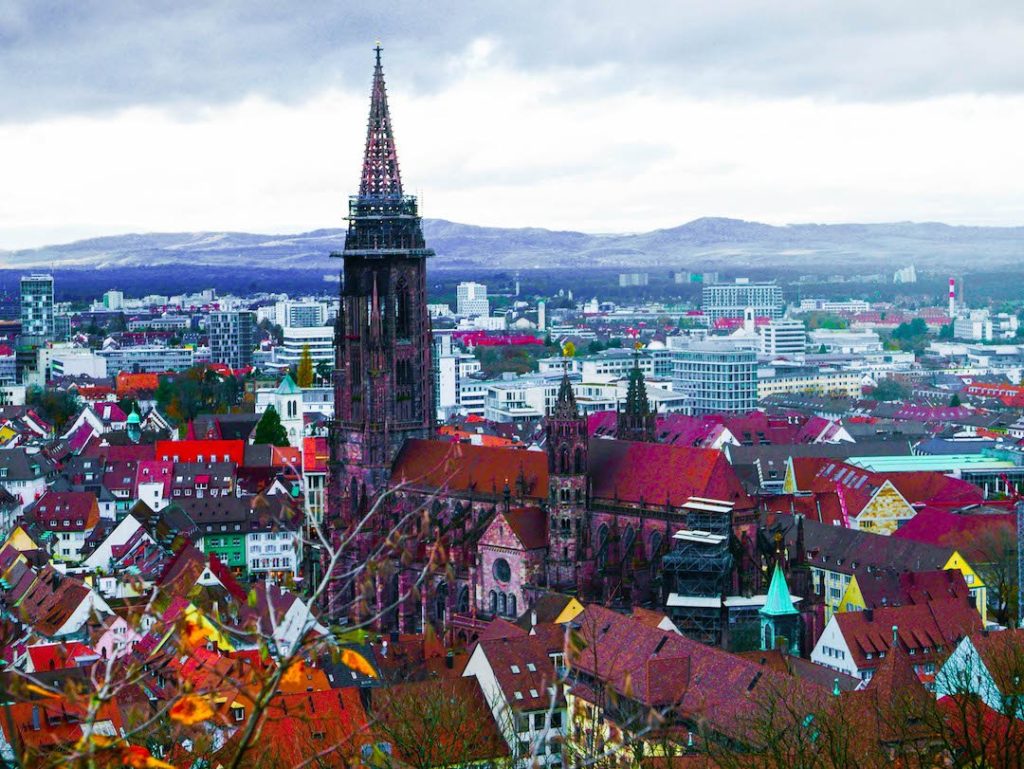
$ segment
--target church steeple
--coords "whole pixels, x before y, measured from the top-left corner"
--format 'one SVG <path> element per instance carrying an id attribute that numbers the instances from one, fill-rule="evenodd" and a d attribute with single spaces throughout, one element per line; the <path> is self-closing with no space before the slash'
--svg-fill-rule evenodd
<path id="1" fill-rule="evenodd" d="M 376 61 L 374 69 L 371 96 L 371 102 L 364 157 L 359 193 L 360 197 L 402 196 L 402 186 L 381 60 L 382 49 L 379 44 L 375 48 Z"/>
<path id="2" fill-rule="evenodd" d="M 545 430 L 549 469 L 548 509 L 549 527 L 547 572 L 548 586 L 555 589 L 572 590 L 577 586 L 579 575 L 579 559 L 583 553 L 582 540 L 585 536 L 587 495 L 588 443 L 587 418 L 580 414 L 566 365 L 560 385 L 556 401 L 546 419 Z"/>
<path id="3" fill-rule="evenodd" d="M 364 499 L 372 504 L 376 495 L 387 483 L 392 462 L 408 438 L 428 438 L 432 432 L 434 413 L 431 361 L 432 350 L 430 322 L 426 306 L 426 259 L 433 255 L 424 240 L 416 198 L 403 192 L 381 58 L 381 47 L 374 48 L 374 64 L 364 157 L 358 194 L 349 198 L 348 227 L 342 256 L 344 260 L 340 310 L 335 328 L 334 419 L 335 434 L 332 440 L 333 483 L 329 503 L 336 515 L 357 513 Z"/>
<path id="4" fill-rule="evenodd" d="M 626 401 L 624 407 L 617 412 L 616 437 L 621 440 L 654 442 L 656 430 L 656 415 L 651 407 L 647 392 L 643 373 L 639 365 L 639 350 L 635 350 L 633 367 L 629 371 Z"/>
<path id="5" fill-rule="evenodd" d="M 551 414 L 552 418 L 565 419 L 579 419 L 579 413 L 572 385 L 568 375 L 568 368 L 566 365 L 560 385 L 556 401 Z"/>

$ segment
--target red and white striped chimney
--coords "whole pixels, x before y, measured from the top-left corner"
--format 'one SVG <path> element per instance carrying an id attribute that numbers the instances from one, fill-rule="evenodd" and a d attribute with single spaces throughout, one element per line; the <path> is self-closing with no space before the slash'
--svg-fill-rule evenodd
<path id="1" fill-rule="evenodd" d="M 950 276 L 949 281 L 948 310 L 950 319 L 954 319 L 956 310 L 955 301 L 955 279 Z"/>

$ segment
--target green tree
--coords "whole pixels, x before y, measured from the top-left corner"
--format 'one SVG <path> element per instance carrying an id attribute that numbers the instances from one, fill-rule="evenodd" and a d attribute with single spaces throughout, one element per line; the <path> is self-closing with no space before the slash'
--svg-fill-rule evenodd
<path id="1" fill-rule="evenodd" d="M 873 391 L 872 395 L 876 400 L 883 401 L 897 401 L 904 400 L 909 397 L 909 389 L 904 385 L 895 379 L 889 378 L 879 381 Z"/>
<path id="2" fill-rule="evenodd" d="M 271 444 L 277 446 L 285 446 L 289 445 L 288 437 L 274 406 L 269 405 L 257 425 L 254 443 L 259 444 Z"/>
<path id="3" fill-rule="evenodd" d="M 296 383 L 301 388 L 308 388 L 312 386 L 314 375 L 314 364 L 309 345 L 305 344 L 302 349 L 296 372 Z"/>
<path id="4" fill-rule="evenodd" d="M 953 324 L 951 323 L 942 326 L 937 337 L 941 340 L 951 340 L 954 338 L 953 329 Z"/>
<path id="5" fill-rule="evenodd" d="M 958 407 L 962 405 L 961 399 L 958 394 L 954 393 L 951 398 L 949 402 L 949 407 Z"/>
<path id="6" fill-rule="evenodd" d="M 42 388 L 33 386 L 28 391 L 26 395 L 26 404 L 37 410 L 43 418 L 52 423 L 56 431 L 60 432 L 72 418 L 78 414 L 81 408 L 75 396 L 67 391 L 46 390 Z"/>
<path id="7" fill-rule="evenodd" d="M 329 383 L 333 369 L 333 365 L 330 361 L 322 360 L 317 363 L 315 369 L 316 378 L 323 383 Z"/>

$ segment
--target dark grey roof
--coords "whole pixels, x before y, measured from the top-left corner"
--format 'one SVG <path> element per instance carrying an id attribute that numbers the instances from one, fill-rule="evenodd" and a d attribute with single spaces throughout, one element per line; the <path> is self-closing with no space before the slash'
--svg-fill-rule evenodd
<path id="1" fill-rule="evenodd" d="M 916 454 L 928 455 L 980 454 L 983 449 L 990 448 L 996 445 L 996 440 L 952 440 L 944 438 L 931 438 L 918 443 L 915 448 Z"/>
<path id="2" fill-rule="evenodd" d="M 871 439 L 855 442 L 808 444 L 778 444 L 743 446 L 729 445 L 723 446 L 723 451 L 733 466 L 753 464 L 759 460 L 764 464 L 772 463 L 785 464 L 790 457 L 846 458 L 856 456 L 906 456 L 912 454 L 910 441 L 904 437 L 894 436 L 887 438 L 883 435 L 876 439 Z"/>
<path id="3" fill-rule="evenodd" d="M 870 573 L 877 569 L 892 568 L 918 572 L 943 569 L 955 550 L 950 548 L 831 525 L 804 519 L 804 541 L 808 565 L 846 574 Z M 785 540 L 792 553 L 796 543 L 796 528 L 793 514 L 777 514 L 777 520 L 786 529 Z"/>
<path id="4" fill-rule="evenodd" d="M 15 448 L 0 451 L 0 469 L 6 469 L 6 473 L 0 473 L 0 477 L 8 481 L 27 481 L 46 476 L 55 470 L 54 466 L 50 460 L 40 453 L 29 453 L 23 448 Z"/>

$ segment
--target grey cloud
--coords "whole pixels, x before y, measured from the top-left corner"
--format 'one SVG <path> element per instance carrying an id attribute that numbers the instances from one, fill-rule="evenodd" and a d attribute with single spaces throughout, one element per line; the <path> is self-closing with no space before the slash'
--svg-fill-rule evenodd
<path id="1" fill-rule="evenodd" d="M 840 100 L 904 100 L 960 93 L 1024 93 L 1024 2 L 961 2 L 934 0 L 825 0 L 813 1 L 701 0 L 617 3 L 588 0 L 522 0 L 515 2 L 376 0 L 369 1 L 193 0 L 0 0 L 0 120 L 25 120 L 49 115 L 101 111 L 136 105 L 198 106 L 228 102 L 256 93 L 283 102 L 301 100 L 326 87 L 365 88 L 369 80 L 370 48 L 377 37 L 385 42 L 388 72 L 399 72 L 404 86 L 429 91 L 460 75 L 451 62 L 475 40 L 485 36 L 495 42 L 498 62 L 522 71 L 563 76 L 563 98 L 628 89 L 700 96 L 807 96 Z M 585 79 L 571 77 L 572 71 L 598 73 Z"/>

